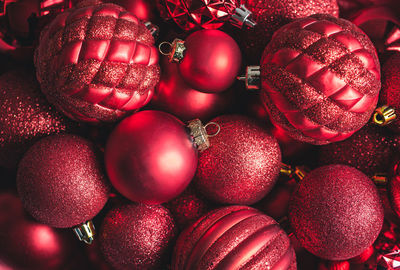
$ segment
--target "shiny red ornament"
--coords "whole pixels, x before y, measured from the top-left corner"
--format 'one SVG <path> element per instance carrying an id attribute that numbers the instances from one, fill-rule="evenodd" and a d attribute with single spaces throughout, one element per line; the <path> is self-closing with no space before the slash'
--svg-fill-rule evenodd
<path id="1" fill-rule="evenodd" d="M 380 65 L 373 44 L 363 32 L 350 22 L 343 19 L 338 19 L 332 16 L 319 14 L 298 20 L 283 27 L 275 33 L 273 38 L 264 51 L 261 63 L 261 72 L 262 88 L 261 97 L 270 114 L 273 124 L 284 129 L 290 136 L 298 140 L 314 144 L 326 144 L 346 139 L 368 122 L 377 104 L 380 87 Z"/>
<path id="2" fill-rule="evenodd" d="M 103 208 L 108 198 L 109 186 L 100 164 L 99 158 L 92 143 L 80 137 L 73 135 L 54 135 L 43 139 L 33 145 L 25 154 L 18 166 L 17 181 L 18 192 L 25 208 L 34 218 L 43 223 L 53 227 L 66 228 L 78 225 L 91 219 Z"/>
<path id="3" fill-rule="evenodd" d="M 318 266 L 318 270 L 350 270 L 350 263 L 347 261 L 323 261 L 325 262 L 320 262 L 320 264 Z"/>
<path id="4" fill-rule="evenodd" d="M 136 110 L 148 103 L 153 94 L 153 89 L 159 78 L 158 53 L 154 45 L 154 39 L 149 30 L 135 16 L 119 6 L 112 4 L 88 5 L 83 2 L 75 8 L 69 9 L 57 16 L 42 32 L 39 45 L 35 53 L 35 64 L 37 71 L 37 77 L 48 100 L 68 116 L 76 120 L 90 122 L 116 121 L 131 111 Z"/>
<path id="5" fill-rule="evenodd" d="M 275 138 L 263 127 L 256 122 L 246 117 L 237 115 L 228 115 L 215 118 L 210 122 L 216 123 L 220 127 L 220 131 L 214 136 L 209 138 L 211 146 L 199 155 L 198 169 L 194 181 L 195 186 L 202 194 L 216 202 L 227 204 L 252 204 L 260 200 L 272 189 L 279 175 L 281 164 L 281 154 L 279 146 Z"/>
<path id="6" fill-rule="evenodd" d="M 393 167 L 393 168 L 390 173 L 390 177 L 388 187 L 389 196 L 392 207 L 392 208 L 399 218 L 400 216 L 400 161 L 397 161 Z"/>
<path id="7" fill-rule="evenodd" d="M 305 176 L 292 196 L 289 208 L 289 219 L 294 232 L 301 243 L 306 249 L 315 255 L 328 260 L 346 260 L 359 255 L 375 241 L 382 227 L 384 214 L 383 209 L 377 188 L 369 178 L 355 168 L 343 165 L 330 165 L 317 168 Z"/>
<path id="8" fill-rule="evenodd" d="M 375 248 L 372 246 L 371 246 L 365 250 L 359 255 L 349 260 L 350 263 L 355 264 L 362 264 L 366 262 L 373 256 L 375 252 Z"/>
<path id="9" fill-rule="evenodd" d="M 156 5 L 155 0 L 108 0 L 105 2 L 111 2 L 119 5 L 123 7 L 129 12 L 136 16 L 139 19 L 145 22 L 150 21 L 152 21 L 156 19 L 156 15 L 154 11 L 155 8 L 156 10 Z"/>
<path id="10" fill-rule="evenodd" d="M 202 217 L 195 223 L 183 231 L 178 238 L 175 248 L 172 260 L 172 270 L 195 269 L 256 269 L 265 270 L 269 269 L 296 270 L 296 262 L 295 253 L 287 235 L 271 217 L 265 215 L 253 208 L 242 206 L 230 206 L 215 210 Z"/>
<path id="11" fill-rule="evenodd" d="M 125 119 L 114 129 L 107 142 L 105 153 L 105 166 L 112 185 L 123 195 L 132 201 L 150 204 L 157 204 L 165 202 L 175 197 L 185 189 L 192 179 L 196 171 L 198 156 L 198 151 L 184 124 L 172 115 L 158 111 L 141 111 Z"/>
<path id="12" fill-rule="evenodd" d="M 168 210 L 160 205 L 149 206 L 141 204 L 136 205 L 132 204 L 113 208 L 106 216 L 102 223 L 99 234 L 100 245 L 102 252 L 105 257 L 115 269 L 144 269 L 153 270 L 164 269 L 168 260 L 172 242 L 177 233 L 175 224 Z"/>

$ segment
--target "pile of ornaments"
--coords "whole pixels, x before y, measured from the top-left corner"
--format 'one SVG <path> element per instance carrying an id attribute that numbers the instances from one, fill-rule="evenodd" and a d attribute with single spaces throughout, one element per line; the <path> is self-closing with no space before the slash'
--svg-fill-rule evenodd
<path id="1" fill-rule="evenodd" d="M 0 2 L 0 210 L 0 269 L 152 269 L 156 270 L 213 269 L 400 269 L 400 120 L 395 119 L 400 110 L 400 11 L 394 0 L 103 0 L 17 0 Z"/>

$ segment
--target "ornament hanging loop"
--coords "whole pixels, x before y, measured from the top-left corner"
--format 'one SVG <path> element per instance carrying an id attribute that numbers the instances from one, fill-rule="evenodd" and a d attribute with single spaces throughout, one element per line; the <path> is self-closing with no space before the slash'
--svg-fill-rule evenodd
<path id="1" fill-rule="evenodd" d="M 209 134 L 207 133 L 208 138 L 209 137 L 213 137 L 218 135 L 221 129 L 220 125 L 218 123 L 214 122 L 211 122 L 207 123 L 204 127 L 207 131 L 207 127 L 211 126 L 215 126 L 217 129 L 217 131 L 212 134 Z"/>
<path id="2" fill-rule="evenodd" d="M 171 43 L 165 41 L 160 43 L 158 47 L 161 54 L 169 57 L 169 61 L 179 63 L 184 57 L 184 53 L 186 49 L 185 44 L 184 46 L 184 41 L 180 39 L 176 39 Z M 168 50 L 164 50 L 167 46 Z"/>
<path id="3" fill-rule="evenodd" d="M 74 233 L 75 233 L 79 240 L 84 242 L 87 244 L 92 244 L 93 240 L 94 240 L 95 230 L 95 229 L 94 225 L 92 221 L 88 221 L 74 228 L 73 229 Z"/>
<path id="4" fill-rule="evenodd" d="M 165 56 L 169 56 L 171 54 L 172 50 L 172 44 L 166 41 L 162 42 L 161 42 L 158 47 L 159 48 L 159 52 L 163 55 Z M 167 51 L 163 50 L 165 49 L 169 49 Z"/>

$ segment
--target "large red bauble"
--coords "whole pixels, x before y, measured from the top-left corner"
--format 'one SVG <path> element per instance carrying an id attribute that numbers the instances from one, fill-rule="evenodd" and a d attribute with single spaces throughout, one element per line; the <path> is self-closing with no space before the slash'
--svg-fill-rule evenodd
<path id="1" fill-rule="evenodd" d="M 179 69 L 180 73 L 187 84 L 197 90 L 208 93 L 214 93 L 223 91 L 230 87 L 234 82 L 241 66 L 241 54 L 238 44 L 227 34 L 218 30 L 201 30 L 193 33 L 186 38 L 184 43 L 185 47 L 184 56 L 179 65 Z"/>
<path id="2" fill-rule="evenodd" d="M 253 208 L 242 206 L 230 206 L 215 210 L 202 217 L 195 223 L 186 229 L 180 234 L 175 247 L 172 264 L 172 270 L 195 269 L 206 269 L 210 270 L 219 269 L 257 269 L 264 270 L 271 269 L 292 270 L 296 269 L 296 263 L 295 254 L 290 242 L 289 238 L 276 221 Z"/>
<path id="3" fill-rule="evenodd" d="M 289 219 L 295 234 L 303 246 L 309 251 L 315 255 L 328 260 L 345 260 L 359 255 L 375 241 L 382 227 L 384 214 L 378 191 L 374 184 L 366 175 L 354 168 L 344 165 L 330 165 L 317 168 L 305 176 L 292 196 L 289 208 Z"/>
<path id="4" fill-rule="evenodd" d="M 380 67 L 374 46 L 365 34 L 353 24 L 343 19 L 338 19 L 329 15 L 314 15 L 286 25 L 276 32 L 273 38 L 266 48 L 261 61 L 262 99 L 270 114 L 273 124 L 284 129 L 289 135 L 298 140 L 314 144 L 324 144 L 344 140 L 361 128 L 368 122 L 377 104 L 380 87 Z"/>
<path id="5" fill-rule="evenodd" d="M 388 186 L 388 191 L 390 200 L 392 207 L 392 208 L 396 214 L 400 217 L 400 161 L 397 161 L 393 167 L 393 168 L 390 173 L 390 178 Z"/>
<path id="6" fill-rule="evenodd" d="M 275 138 L 263 127 L 257 124 L 257 122 L 243 116 L 235 115 L 227 115 L 215 118 L 211 121 L 220 125 L 220 131 L 216 136 L 209 138 L 210 142 L 210 147 L 199 155 L 199 161 L 197 173 L 194 182 L 199 191 L 212 200 L 220 203 L 231 204 L 253 204 L 262 198 L 271 190 L 275 183 L 280 171 L 281 154 L 279 146 Z"/>
<path id="7" fill-rule="evenodd" d="M 74 129 L 72 123 L 65 118 L 50 105 L 42 94 L 32 72 L 18 68 L 18 70 L 10 71 L 0 76 L 0 160 L 0 166 L 11 168 L 15 168 L 22 156 L 31 145 L 42 137 L 67 131 Z"/>
<path id="8" fill-rule="evenodd" d="M 156 270 L 165 268 L 172 242 L 177 233 L 175 224 L 168 210 L 160 205 L 147 206 L 142 204 L 136 205 L 131 204 L 114 208 L 108 213 L 102 223 L 99 234 L 100 247 L 105 257 L 115 269 L 141 269 Z"/>
<path id="9" fill-rule="evenodd" d="M 141 111 L 125 119 L 114 129 L 107 142 L 105 154 L 105 164 L 111 183 L 120 193 L 132 201 L 150 204 L 157 204 L 165 202 L 175 197 L 185 189 L 192 179 L 196 171 L 198 156 L 197 150 L 184 124 L 172 115 L 158 111 Z"/>
<path id="10" fill-rule="evenodd" d="M 73 119 L 90 122 L 115 121 L 127 113 L 143 106 L 149 101 L 153 93 L 153 89 L 159 78 L 158 53 L 154 45 L 154 39 L 148 29 L 133 15 L 121 7 L 113 4 L 102 4 L 80 7 L 78 3 L 76 8 L 69 9 L 59 15 L 42 31 L 39 45 L 35 54 L 35 65 L 37 69 L 37 77 L 48 100 Z"/>
<path id="11" fill-rule="evenodd" d="M 54 135 L 43 139 L 33 145 L 25 154 L 18 166 L 17 181 L 18 192 L 25 208 L 34 218 L 43 223 L 57 228 L 66 228 L 78 225 L 93 218 L 103 207 L 108 199 L 109 187 L 92 143 L 80 137 L 73 135 Z"/>

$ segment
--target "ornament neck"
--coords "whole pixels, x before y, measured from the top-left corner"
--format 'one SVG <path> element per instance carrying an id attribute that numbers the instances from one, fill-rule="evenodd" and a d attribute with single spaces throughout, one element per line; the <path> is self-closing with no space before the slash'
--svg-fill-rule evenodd
<path id="1" fill-rule="evenodd" d="M 248 90 L 259 90 L 261 87 L 261 83 L 260 76 L 261 78 L 260 66 L 248 66 L 246 69 L 246 74 L 237 77 L 238 80 L 246 82 L 245 83 L 247 91 Z"/>
<path id="2" fill-rule="evenodd" d="M 84 241 L 87 244 L 92 244 L 92 243 L 94 239 L 95 231 L 95 229 L 94 225 L 92 221 L 88 221 L 84 223 L 72 229 L 80 241 Z"/>
<path id="3" fill-rule="evenodd" d="M 372 179 L 374 183 L 378 186 L 386 186 L 387 182 L 387 175 L 384 173 L 377 173 L 373 175 L 371 179 Z"/>
<path id="4" fill-rule="evenodd" d="M 372 122 L 377 125 L 381 126 L 385 126 L 390 124 L 391 123 L 397 118 L 396 114 L 395 109 L 387 105 L 383 105 L 375 109 L 375 111 L 372 118 Z"/>
<path id="5" fill-rule="evenodd" d="M 151 22 L 149 21 L 145 22 L 144 23 L 144 24 L 154 38 L 157 39 L 159 34 L 159 27 Z"/>
<path id="6" fill-rule="evenodd" d="M 198 150 L 201 152 L 207 149 L 210 145 L 209 138 L 218 135 L 220 131 L 220 127 L 217 123 L 213 122 L 210 122 L 205 125 L 202 124 L 201 120 L 197 119 L 196 119 L 189 121 L 188 126 L 188 127 L 190 131 L 190 135 L 193 137 L 195 145 L 196 145 Z M 214 125 L 217 129 L 216 133 L 211 134 L 207 134 L 207 127 L 212 126 L 210 125 Z"/>
<path id="7" fill-rule="evenodd" d="M 242 28 L 244 24 L 245 25 L 252 28 L 258 24 L 251 18 L 252 16 L 252 12 L 247 9 L 244 5 L 239 5 L 241 6 L 235 9 L 235 13 L 231 16 L 231 24 L 239 28 Z"/>
<path id="8" fill-rule="evenodd" d="M 293 179 L 297 182 L 301 182 L 304 178 L 307 173 L 309 172 L 308 168 L 307 168 L 303 166 L 294 166 L 288 165 L 284 163 L 281 163 L 281 166 L 280 173 L 287 176 L 292 179 Z"/>
<path id="9" fill-rule="evenodd" d="M 183 44 L 186 43 L 182 40 L 177 38 L 171 43 L 165 41 L 159 44 L 159 51 L 161 54 L 169 57 L 169 61 L 179 63 L 184 57 L 184 53 L 186 49 L 185 45 Z"/>

